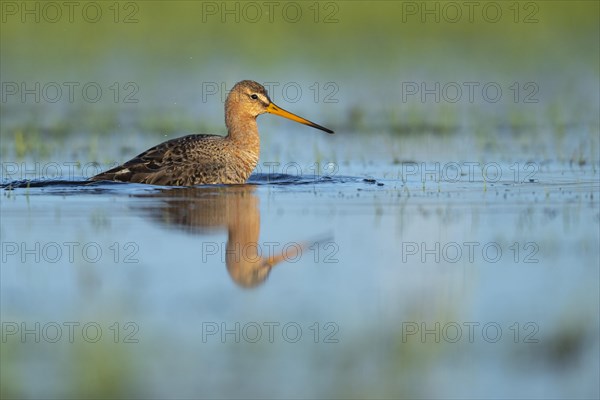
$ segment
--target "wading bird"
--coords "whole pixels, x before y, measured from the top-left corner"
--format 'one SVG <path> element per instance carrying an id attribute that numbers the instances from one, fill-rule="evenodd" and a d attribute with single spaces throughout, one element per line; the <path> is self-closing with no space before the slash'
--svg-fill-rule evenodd
<path id="1" fill-rule="evenodd" d="M 225 102 L 225 123 L 228 131 L 227 136 L 197 134 L 169 140 L 149 149 L 123 164 L 92 177 L 91 181 L 115 181 L 174 186 L 190 186 L 204 184 L 244 184 L 258 163 L 260 143 L 256 117 L 264 113 L 275 114 L 332 134 L 333 131 L 280 108 L 271 101 L 265 88 L 257 82 L 245 80 L 237 83 L 229 93 Z"/>

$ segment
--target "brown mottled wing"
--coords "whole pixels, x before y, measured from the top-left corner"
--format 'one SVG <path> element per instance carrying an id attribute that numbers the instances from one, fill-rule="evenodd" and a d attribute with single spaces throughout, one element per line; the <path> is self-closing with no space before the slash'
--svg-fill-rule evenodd
<path id="1" fill-rule="evenodd" d="M 226 168 L 226 162 L 211 145 L 213 140 L 222 138 L 216 135 L 189 135 L 181 138 L 169 140 L 149 149 L 123 164 L 90 178 L 94 181 L 105 180 L 142 183 L 161 185 L 169 185 L 186 186 L 213 182 L 207 181 L 205 175 L 212 176 L 218 174 L 219 170 Z"/>

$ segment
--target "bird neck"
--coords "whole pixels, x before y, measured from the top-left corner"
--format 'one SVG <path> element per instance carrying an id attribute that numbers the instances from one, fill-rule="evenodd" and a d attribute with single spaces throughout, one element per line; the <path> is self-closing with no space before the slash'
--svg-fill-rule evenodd
<path id="1" fill-rule="evenodd" d="M 227 138 L 241 147 L 246 149 L 255 151 L 258 153 L 260 146 L 260 140 L 258 132 L 258 128 L 256 118 L 252 116 L 242 116 L 238 115 L 234 117 L 231 112 L 226 115 L 226 126 L 228 130 Z"/>

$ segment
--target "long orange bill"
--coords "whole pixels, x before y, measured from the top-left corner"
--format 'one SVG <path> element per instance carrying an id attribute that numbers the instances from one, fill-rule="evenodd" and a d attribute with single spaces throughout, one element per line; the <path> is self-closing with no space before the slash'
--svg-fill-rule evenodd
<path id="1" fill-rule="evenodd" d="M 273 103 L 270 103 L 266 110 L 269 113 L 281 116 L 283 117 L 306 125 L 326 132 L 330 134 L 334 133 L 333 131 L 310 121 L 287 111 L 277 106 Z"/>

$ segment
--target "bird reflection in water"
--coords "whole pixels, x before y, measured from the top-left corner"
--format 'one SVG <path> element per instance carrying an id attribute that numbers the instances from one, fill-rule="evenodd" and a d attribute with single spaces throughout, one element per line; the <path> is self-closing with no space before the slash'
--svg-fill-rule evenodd
<path id="1" fill-rule="evenodd" d="M 255 187 L 251 185 L 238 185 L 232 186 L 192 187 L 167 189 L 139 196 L 165 201 L 141 205 L 141 209 L 148 213 L 153 220 L 169 228 L 176 228 L 191 234 L 206 234 L 225 228 L 229 234 L 225 248 L 225 261 L 228 272 L 233 281 L 244 288 L 256 287 L 265 281 L 273 267 L 284 260 L 296 260 L 310 243 L 299 243 L 292 246 L 286 246 L 286 251 L 266 251 L 259 243 L 260 224 L 259 199 L 254 193 Z"/>

